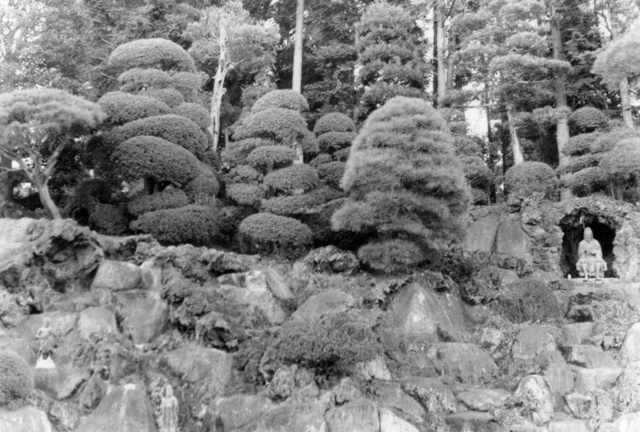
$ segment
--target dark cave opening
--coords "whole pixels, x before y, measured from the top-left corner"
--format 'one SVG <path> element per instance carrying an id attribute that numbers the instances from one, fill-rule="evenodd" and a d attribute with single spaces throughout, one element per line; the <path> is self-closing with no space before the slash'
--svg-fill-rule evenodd
<path id="1" fill-rule="evenodd" d="M 612 219 L 601 215 L 593 214 L 584 209 L 576 209 L 560 221 L 560 227 L 564 234 L 562 248 L 561 261 L 560 265 L 564 275 L 570 275 L 574 278 L 578 278 L 579 274 L 576 268 L 576 264 L 578 260 L 578 248 L 579 242 L 584 238 L 584 228 L 589 227 L 593 232 L 594 238 L 599 242 L 602 249 L 603 258 L 607 263 L 607 270 L 604 277 L 616 277 L 613 267 L 613 263 L 615 259 L 613 252 L 613 244 L 616 233 L 616 222 Z"/>

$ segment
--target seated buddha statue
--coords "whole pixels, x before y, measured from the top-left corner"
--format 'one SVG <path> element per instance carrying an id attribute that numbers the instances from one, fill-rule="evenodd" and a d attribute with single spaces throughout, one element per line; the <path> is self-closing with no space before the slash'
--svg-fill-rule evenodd
<path id="1" fill-rule="evenodd" d="M 584 278 L 584 282 L 588 282 L 590 277 L 594 277 L 596 282 L 601 282 L 601 279 L 604 277 L 604 273 L 607 269 L 607 264 L 603 259 L 601 246 L 598 241 L 593 238 L 593 234 L 591 228 L 586 228 L 584 232 L 584 239 L 578 244 L 578 251 L 579 259 L 576 265 L 578 271 Z"/>

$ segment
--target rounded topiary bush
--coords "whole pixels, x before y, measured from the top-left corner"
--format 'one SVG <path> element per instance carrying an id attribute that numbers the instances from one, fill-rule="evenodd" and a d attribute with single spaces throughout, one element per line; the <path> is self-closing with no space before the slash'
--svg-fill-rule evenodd
<path id="1" fill-rule="evenodd" d="M 276 197 L 268 199 L 263 201 L 261 207 L 261 211 L 284 216 L 304 214 L 306 210 L 311 208 L 319 204 L 318 199 L 315 195 L 309 194 L 303 194 L 299 195 Z"/>
<path id="2" fill-rule="evenodd" d="M 152 88 L 150 89 L 144 90 L 138 93 L 139 95 L 155 99 L 164 103 L 170 107 L 170 108 L 174 108 L 185 102 L 183 95 L 178 91 L 172 88 L 166 88 L 158 89 Z"/>
<path id="3" fill-rule="evenodd" d="M 167 39 L 154 38 L 152 39 L 140 39 L 120 45 L 112 52 L 107 61 L 107 65 L 112 69 L 123 71 L 135 68 L 154 68 L 161 69 L 165 71 L 180 71 L 195 72 L 195 65 L 194 61 L 188 53 L 179 45 Z"/>
<path id="4" fill-rule="evenodd" d="M 134 68 L 126 71 L 119 75 L 118 80 L 120 84 L 120 90 L 124 92 L 137 92 L 146 88 L 161 88 L 170 87 L 173 83 L 173 79 L 167 72 L 157 69 L 148 69 Z"/>
<path id="5" fill-rule="evenodd" d="M 493 173 L 482 159 L 476 156 L 467 156 L 462 158 L 463 168 L 466 177 L 472 188 L 480 188 L 480 189 L 488 187 L 492 184 L 494 177 Z"/>
<path id="6" fill-rule="evenodd" d="M 341 188 L 340 187 L 340 183 L 344 174 L 346 166 L 345 162 L 340 162 L 336 161 L 321 165 L 318 168 L 318 172 L 319 176 L 327 185 L 337 189 Z"/>
<path id="7" fill-rule="evenodd" d="M 108 92 L 98 100 L 98 104 L 108 116 L 108 121 L 114 125 L 121 125 L 136 120 L 149 117 L 167 114 L 171 112 L 170 107 L 166 104 L 153 98 L 120 92 Z"/>
<path id="8" fill-rule="evenodd" d="M 206 136 L 197 124 L 186 118 L 181 116 L 170 114 L 166 114 L 137 120 L 116 128 L 109 133 L 109 141 L 118 144 L 137 136 L 146 135 L 158 137 L 184 148 L 194 155 L 198 156 L 206 150 L 208 141 Z"/>
<path id="9" fill-rule="evenodd" d="M 329 113 L 320 118 L 316 123 L 314 129 L 314 133 L 318 136 L 330 132 L 356 132 L 356 127 L 355 122 L 347 116 L 341 113 Z"/>
<path id="10" fill-rule="evenodd" d="M 215 174 L 211 171 L 202 172 L 185 186 L 184 190 L 189 197 L 195 202 L 200 204 L 207 203 L 211 203 L 218 193 L 220 189 L 220 185 Z"/>
<path id="11" fill-rule="evenodd" d="M 482 154 L 482 150 L 480 145 L 477 141 L 470 137 L 466 136 L 454 136 L 454 146 L 456 154 L 463 156 L 473 156 L 478 157 Z"/>
<path id="12" fill-rule="evenodd" d="M 593 132 L 589 133 L 585 133 L 577 135 L 571 136 L 568 141 L 565 145 L 562 151 L 565 155 L 570 156 L 580 156 L 589 153 L 593 152 L 593 146 L 597 139 L 601 136 L 601 132 Z"/>
<path id="13" fill-rule="evenodd" d="M 177 244 L 190 243 L 196 245 L 207 245 L 212 243 L 218 234 L 218 216 L 213 208 L 197 205 L 189 205 L 181 208 L 161 210 L 146 213 L 130 224 L 131 230 L 151 235 L 160 242 L 166 244 Z"/>
<path id="14" fill-rule="evenodd" d="M 298 164 L 272 172 L 265 176 L 264 180 L 264 184 L 278 192 L 282 192 L 287 194 L 291 194 L 295 191 L 302 191 L 304 192 L 315 189 L 319 183 L 318 173 L 316 169 L 308 165 L 302 164 Z"/>
<path id="15" fill-rule="evenodd" d="M 608 128 L 609 124 L 609 120 L 606 114 L 599 110 L 593 107 L 583 107 L 573 112 L 569 117 L 569 125 L 572 134 L 577 134 L 591 132 L 598 130 L 604 130 Z"/>
<path id="16" fill-rule="evenodd" d="M 640 138 L 629 138 L 621 141 L 610 151 L 605 153 L 602 157 L 599 166 L 607 175 L 607 182 L 617 189 L 616 198 L 622 199 L 622 191 L 626 188 L 640 185 Z"/>
<path id="17" fill-rule="evenodd" d="M 333 159 L 336 161 L 346 162 L 349 158 L 350 157 L 351 149 L 349 147 L 339 150 L 334 153 L 333 154 Z"/>
<path id="18" fill-rule="evenodd" d="M 333 161 L 333 159 L 331 155 L 327 153 L 320 153 L 313 159 L 309 162 L 309 165 L 315 168 L 317 168 L 321 165 L 329 163 Z"/>
<path id="19" fill-rule="evenodd" d="M 163 191 L 149 195 L 141 195 L 136 197 L 127 204 L 127 208 L 128 212 L 136 217 L 146 213 L 158 210 L 170 209 L 183 207 L 189 204 L 189 198 L 182 190 L 171 188 L 169 188 Z"/>
<path id="20" fill-rule="evenodd" d="M 333 153 L 345 148 L 349 147 L 357 135 L 355 132 L 328 132 L 319 136 L 317 140 L 318 144 L 319 151 L 329 153 Z"/>
<path id="21" fill-rule="evenodd" d="M 251 112 L 254 113 L 275 108 L 285 109 L 300 112 L 304 112 L 309 110 L 308 104 L 305 98 L 299 93 L 293 90 L 274 90 L 264 95 L 257 100 L 251 108 Z"/>
<path id="22" fill-rule="evenodd" d="M 246 163 L 263 172 L 269 172 L 275 169 L 278 169 L 286 167 L 292 164 L 295 157 L 295 153 L 293 149 L 285 146 L 263 146 L 255 149 L 247 156 Z"/>
<path id="23" fill-rule="evenodd" d="M 311 245 L 313 236 L 309 228 L 298 220 L 286 217 L 268 213 L 258 213 L 248 217 L 242 221 L 239 227 L 239 233 L 244 237 L 244 241 L 250 244 L 249 250 L 257 250 L 267 252 L 281 252 L 285 253 L 290 252 L 296 253 Z"/>
<path id="24" fill-rule="evenodd" d="M 195 103 L 182 103 L 173 109 L 173 114 L 181 116 L 187 118 L 192 121 L 199 126 L 202 130 L 207 130 L 210 121 L 209 117 L 209 113 L 202 105 Z"/>
<path id="25" fill-rule="evenodd" d="M 0 352 L 0 407 L 11 402 L 28 398 L 34 390 L 34 378 L 33 373 L 30 367 L 24 359 L 9 349 L 5 348 Z"/>
<path id="26" fill-rule="evenodd" d="M 233 184 L 227 185 L 226 190 L 226 197 L 238 205 L 245 206 L 258 207 L 265 194 L 263 186 L 252 184 L 237 183 Z"/>
<path id="27" fill-rule="evenodd" d="M 227 175 L 228 180 L 232 182 L 243 183 L 255 183 L 260 181 L 263 179 L 263 175 L 251 166 L 247 165 L 240 165 L 232 169 L 231 169 Z"/>
<path id="28" fill-rule="evenodd" d="M 551 199 L 556 197 L 558 190 L 559 183 L 555 172 L 550 166 L 541 162 L 524 162 L 510 168 L 506 173 L 505 178 L 505 190 L 510 194 L 518 198 L 528 197 L 533 193 L 541 193 L 546 198 Z"/>
<path id="29" fill-rule="evenodd" d="M 595 192 L 604 190 L 608 185 L 608 173 L 599 167 L 588 167 L 579 171 L 569 174 L 563 181 L 564 186 L 570 189 L 575 196 L 582 197 L 587 196 Z"/>
<path id="30" fill-rule="evenodd" d="M 197 98 L 197 94 L 203 84 L 203 76 L 195 73 L 187 72 L 178 72 L 172 75 L 173 81 L 172 86 L 183 95 L 185 100 L 189 102 L 194 102 Z"/>
<path id="31" fill-rule="evenodd" d="M 267 139 L 257 138 L 249 138 L 229 143 L 228 147 L 224 149 L 221 155 L 223 163 L 233 167 L 233 166 L 245 164 L 246 157 L 255 149 L 262 146 L 273 146 L 278 145 L 275 141 Z"/>
<path id="32" fill-rule="evenodd" d="M 150 178 L 158 182 L 166 181 L 183 186 L 199 175 L 199 162 L 195 156 L 187 150 L 161 138 L 150 136 L 136 136 L 125 141 L 116 148 L 112 155 L 112 161 L 127 179 L 141 179 Z"/>

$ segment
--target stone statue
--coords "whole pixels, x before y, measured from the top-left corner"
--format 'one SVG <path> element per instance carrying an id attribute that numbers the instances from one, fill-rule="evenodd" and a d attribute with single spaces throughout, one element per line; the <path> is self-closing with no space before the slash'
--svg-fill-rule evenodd
<path id="1" fill-rule="evenodd" d="M 36 338 L 39 343 L 39 347 L 38 356 L 45 360 L 50 357 L 56 344 L 55 336 L 56 336 L 51 326 L 49 319 L 45 318 L 43 322 L 43 326 L 38 329 L 36 333 Z"/>
<path id="2" fill-rule="evenodd" d="M 593 238 L 593 234 L 591 228 L 586 228 L 584 232 L 584 238 L 579 244 L 578 249 L 579 259 L 576 265 L 579 272 L 584 278 L 584 282 L 588 281 L 590 277 L 595 277 L 596 282 L 601 282 L 601 280 L 604 276 L 604 273 L 607 269 L 607 265 L 602 256 L 602 250 L 598 241 Z"/>
<path id="3" fill-rule="evenodd" d="M 173 390 L 171 385 L 167 384 L 164 395 L 162 397 L 160 408 L 160 432 L 177 432 L 178 428 L 178 402 L 176 398 L 173 394 Z"/>

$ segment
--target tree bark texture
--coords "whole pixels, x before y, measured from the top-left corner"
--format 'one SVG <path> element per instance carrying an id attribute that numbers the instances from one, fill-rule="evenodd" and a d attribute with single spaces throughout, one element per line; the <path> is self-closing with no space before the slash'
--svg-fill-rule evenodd
<path id="1" fill-rule="evenodd" d="M 512 105 L 507 105 L 507 113 L 509 129 L 512 150 L 514 158 L 514 166 L 524 162 L 524 159 L 518 135 L 516 127 L 515 111 L 515 107 Z"/>
<path id="2" fill-rule="evenodd" d="M 445 20 L 443 8 L 441 1 L 435 2 L 435 18 L 436 22 L 435 24 L 437 37 L 436 41 L 437 47 L 437 58 L 438 84 L 437 95 L 438 107 L 440 107 L 446 95 L 447 85 L 447 80 L 445 52 L 445 45 L 446 39 L 445 34 Z"/>
<path id="3" fill-rule="evenodd" d="M 304 7 L 304 0 L 297 0 L 296 22 L 294 46 L 293 76 L 292 81 L 292 89 L 300 93 L 302 92 L 302 68 L 303 46 Z"/>
<path id="4" fill-rule="evenodd" d="M 214 86 L 211 103 L 211 113 L 210 130 L 213 140 L 213 150 L 216 151 L 219 143 L 220 127 L 220 114 L 222 98 L 226 90 L 224 87 L 224 82 L 226 75 L 232 66 L 227 46 L 226 20 L 222 19 L 220 23 L 220 34 L 219 43 L 220 47 L 218 67 L 214 79 Z"/>
<path id="5" fill-rule="evenodd" d="M 631 109 L 631 102 L 629 84 L 628 79 L 629 78 L 625 77 L 621 80 L 620 84 L 621 104 L 623 120 L 626 126 L 633 129 L 634 125 Z"/>
<path id="6" fill-rule="evenodd" d="M 559 160 L 560 167 L 567 164 L 568 158 L 562 152 L 569 139 L 569 134 L 568 119 L 566 113 L 568 107 L 567 98 L 567 82 L 565 74 L 561 74 L 555 78 L 556 108 L 565 110 L 558 120 L 556 135 Z M 564 60 L 563 47 L 561 36 L 561 30 L 559 26 L 559 17 L 557 12 L 555 3 L 552 1 L 551 8 L 551 20 L 550 18 L 553 52 L 553 59 L 558 60 Z"/>

